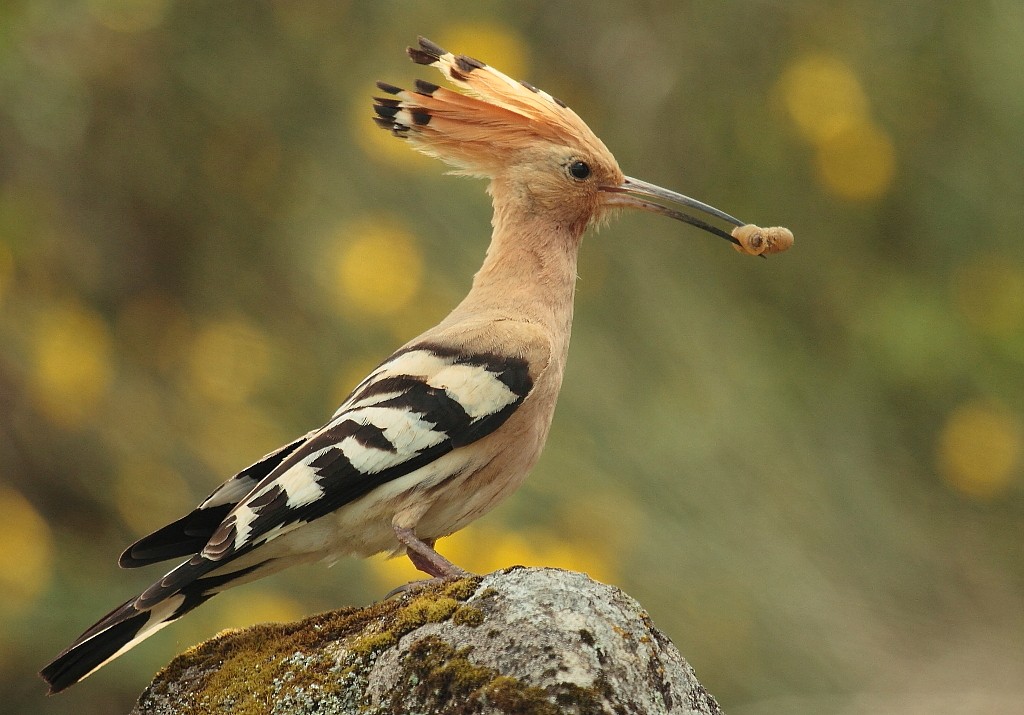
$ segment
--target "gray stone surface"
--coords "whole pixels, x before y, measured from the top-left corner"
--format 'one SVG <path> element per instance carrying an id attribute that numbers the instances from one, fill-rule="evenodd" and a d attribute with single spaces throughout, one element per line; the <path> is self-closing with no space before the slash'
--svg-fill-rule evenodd
<path id="1" fill-rule="evenodd" d="M 370 715 L 393 713 L 509 713 L 710 714 L 722 712 L 672 643 L 655 627 L 639 604 L 618 589 L 592 581 L 586 575 L 554 569 L 514 568 L 483 577 L 429 587 L 362 609 L 347 609 L 309 618 L 294 624 L 268 624 L 222 634 L 176 658 L 147 688 L 133 712 L 139 715 L 218 713 L 359 713 Z"/>

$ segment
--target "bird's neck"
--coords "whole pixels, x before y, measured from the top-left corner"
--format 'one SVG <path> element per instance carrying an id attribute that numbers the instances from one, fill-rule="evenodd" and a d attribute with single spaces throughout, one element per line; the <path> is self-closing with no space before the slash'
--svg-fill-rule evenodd
<path id="1" fill-rule="evenodd" d="M 455 313 L 485 313 L 497 319 L 522 320 L 539 324 L 555 335 L 565 336 L 563 349 L 567 349 L 573 313 L 573 302 L 577 271 L 577 258 L 582 229 L 571 226 L 560 226 L 542 216 L 519 213 L 495 202 L 494 230 L 484 263 L 475 276 L 471 290 Z"/>

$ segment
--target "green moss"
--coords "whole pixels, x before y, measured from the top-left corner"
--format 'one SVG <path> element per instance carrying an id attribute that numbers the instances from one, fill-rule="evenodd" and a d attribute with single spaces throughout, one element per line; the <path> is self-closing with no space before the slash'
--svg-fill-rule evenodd
<path id="1" fill-rule="evenodd" d="M 324 644 L 352 637 L 395 606 L 384 603 L 360 610 L 348 609 L 317 615 L 292 624 L 263 624 L 236 631 L 226 631 L 177 657 L 157 676 L 152 687 L 153 692 L 164 691 L 188 670 L 203 674 L 194 691 L 193 708 L 182 715 L 194 715 L 228 708 L 239 715 L 254 715 L 271 711 L 271 701 L 280 701 L 309 690 L 315 691 L 318 697 L 325 697 L 338 690 L 332 671 L 336 665 L 335 659 L 325 655 L 317 655 Z"/>
<path id="2" fill-rule="evenodd" d="M 532 686 L 526 686 L 520 681 L 509 676 L 497 676 L 486 687 L 483 692 L 483 701 L 505 713 L 520 715 L 558 715 L 563 711 L 554 704 L 548 701 L 547 694 L 543 689 Z"/>
<path id="3" fill-rule="evenodd" d="M 445 585 L 443 592 L 445 595 L 460 601 L 464 601 L 470 598 L 476 591 L 479 584 L 479 580 L 471 577 L 458 580 Z M 489 589 L 491 592 L 495 589 Z"/>
<path id="4" fill-rule="evenodd" d="M 403 659 L 404 672 L 397 680 L 388 709 L 393 713 L 404 713 L 412 711 L 434 711 L 454 715 L 468 715 L 481 712 L 492 712 L 510 715 L 558 715 L 562 713 L 573 713 L 577 715 L 603 715 L 604 696 L 599 684 L 592 688 L 585 688 L 569 683 L 561 683 L 546 689 L 528 684 L 514 677 L 501 674 L 495 669 L 473 663 L 469 658 L 470 648 L 457 649 L 436 636 L 432 635 L 423 638 L 411 645 Z"/>
<path id="5" fill-rule="evenodd" d="M 488 588 L 481 591 L 478 597 L 482 600 L 492 598 L 498 595 L 500 593 L 492 587 L 488 587 Z"/>
<path id="6" fill-rule="evenodd" d="M 397 639 L 392 631 L 388 630 L 382 632 L 376 633 L 357 639 L 348 646 L 348 650 L 358 656 L 368 655 L 373 652 L 380 651 L 391 647 L 397 643 Z"/>
<path id="7" fill-rule="evenodd" d="M 463 625 L 472 627 L 476 627 L 482 624 L 484 620 L 484 613 L 480 609 L 467 605 L 461 605 L 456 609 L 451 618 L 452 622 L 458 625 Z"/>
<path id="8" fill-rule="evenodd" d="M 395 694 L 391 706 L 392 712 L 404 712 L 406 708 L 434 708 L 453 715 L 463 715 L 480 711 L 485 705 L 500 713 L 555 715 L 560 711 L 548 700 L 544 689 L 527 685 L 515 678 L 501 675 L 494 669 L 472 663 L 468 658 L 469 648 L 457 649 L 435 636 L 428 636 L 411 645 L 404 659 L 405 672 L 394 689 Z"/>
<path id="9" fill-rule="evenodd" d="M 459 606 L 459 602 L 452 598 L 431 593 L 419 596 L 409 603 L 398 615 L 395 628 L 404 634 L 427 623 L 437 623 L 448 619 Z"/>
<path id="10" fill-rule="evenodd" d="M 263 624 L 236 631 L 226 631 L 180 655 L 159 673 L 147 693 L 162 694 L 188 671 L 198 674 L 191 701 L 193 707 L 181 715 L 194 715 L 227 709 L 239 715 L 265 714 L 274 710 L 275 705 L 288 710 L 288 704 L 301 701 L 306 710 L 315 709 L 317 700 L 336 695 L 346 687 L 345 682 L 362 672 L 359 662 L 395 645 L 402 636 L 425 624 L 444 621 L 464 607 L 462 601 L 472 596 L 480 579 L 468 578 L 455 582 L 429 585 L 412 592 L 411 596 L 380 602 L 362 609 L 346 609 L 318 615 L 290 624 Z M 323 649 L 329 643 L 339 643 L 342 649 Z M 462 614 L 472 621 L 473 615 Z"/>

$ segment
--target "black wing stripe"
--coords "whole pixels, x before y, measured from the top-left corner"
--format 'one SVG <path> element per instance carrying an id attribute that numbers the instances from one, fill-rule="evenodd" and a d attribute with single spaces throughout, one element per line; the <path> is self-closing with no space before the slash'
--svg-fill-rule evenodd
<path id="1" fill-rule="evenodd" d="M 514 413 L 533 387 L 526 360 L 487 354 L 468 355 L 436 346 L 420 344 L 394 355 L 363 382 L 335 415 L 331 423 L 288 456 L 254 491 L 250 501 L 240 504 L 218 528 L 202 551 L 204 556 L 222 564 L 248 552 L 300 522 L 310 522 L 372 492 L 377 487 L 418 470 L 455 449 L 471 443 L 495 431 Z M 388 373 L 388 369 L 418 369 L 423 366 L 442 369 L 453 366 L 475 367 L 483 372 L 480 385 L 499 380 L 509 391 L 491 412 L 473 396 L 472 416 L 454 395 L 474 395 L 471 382 L 459 382 L 454 391 L 430 383 L 430 375 Z M 452 379 L 466 380 L 465 373 L 457 373 Z M 417 351 L 424 354 L 420 356 L 405 354 Z"/>
<path id="2" fill-rule="evenodd" d="M 208 497 L 202 505 L 183 517 L 140 539 L 126 549 L 119 558 L 121 568 L 134 568 L 195 553 L 201 550 L 239 500 L 298 449 L 307 440 L 305 436 L 265 456 L 257 462 L 243 470 Z M 237 499 L 212 506 L 204 506 L 233 482 L 237 483 Z"/>

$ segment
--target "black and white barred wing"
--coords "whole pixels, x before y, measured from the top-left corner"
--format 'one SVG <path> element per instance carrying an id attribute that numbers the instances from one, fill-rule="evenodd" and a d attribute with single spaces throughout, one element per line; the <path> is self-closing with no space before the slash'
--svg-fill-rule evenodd
<path id="1" fill-rule="evenodd" d="M 223 483 L 190 513 L 133 543 L 120 556 L 119 565 L 124 568 L 134 568 L 174 558 L 191 555 L 201 550 L 228 514 L 265 478 L 301 445 L 307 441 L 315 432 L 310 433 L 269 453 L 256 462 Z"/>
<path id="2" fill-rule="evenodd" d="M 271 453 L 224 484 L 190 514 L 136 543 L 122 556 L 122 565 L 137 566 L 178 555 L 194 554 L 135 598 L 130 599 L 91 627 L 40 672 L 54 693 L 62 690 L 225 589 L 289 565 L 286 548 L 264 553 L 259 547 L 333 511 L 402 476 L 439 472 L 435 460 L 496 430 L 516 411 L 533 387 L 527 360 L 453 350 L 422 344 L 393 355 L 360 384 L 326 426 Z M 445 474 L 431 473 L 430 478 L 443 479 Z"/>
<path id="3" fill-rule="evenodd" d="M 324 427 L 294 450 L 227 515 L 200 554 L 213 562 L 232 559 L 362 497 L 378 487 L 430 465 L 441 456 L 490 434 L 503 424 L 528 396 L 533 384 L 526 360 L 486 353 L 473 354 L 429 344 L 420 344 L 399 352 L 383 363 L 363 381 Z"/>

